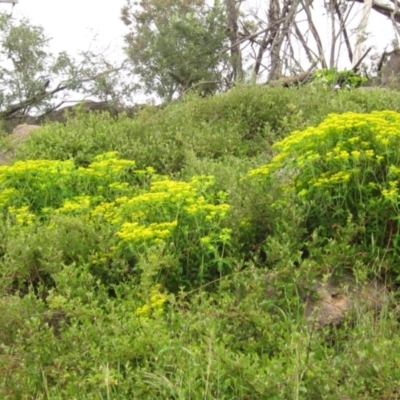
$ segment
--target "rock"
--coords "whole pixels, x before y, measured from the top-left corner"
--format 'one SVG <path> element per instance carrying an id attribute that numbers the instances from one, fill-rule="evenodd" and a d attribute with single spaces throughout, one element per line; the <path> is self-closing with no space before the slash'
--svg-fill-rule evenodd
<path id="1" fill-rule="evenodd" d="M 34 125 L 23 124 L 16 126 L 13 131 L 9 138 L 10 142 L 10 144 L 15 145 L 17 145 L 23 142 L 28 137 L 30 132 L 33 130 L 39 129 L 41 127 L 38 125 Z"/>
<path id="2" fill-rule="evenodd" d="M 41 128 L 37 125 L 22 124 L 15 127 L 11 135 L 9 135 L 6 139 L 7 146 L 7 150 L 0 151 L 0 165 L 4 165 L 9 163 L 14 156 L 16 148 L 27 139 L 31 131 Z"/>
<path id="3" fill-rule="evenodd" d="M 116 105 L 112 103 L 103 101 L 99 102 L 90 100 L 86 100 L 79 103 L 54 110 L 40 117 L 35 117 L 28 115 L 15 115 L 7 120 L 6 132 L 11 132 L 12 128 L 21 123 L 32 125 L 42 125 L 47 122 L 57 122 L 65 124 L 67 120 L 67 114 L 71 116 L 75 116 L 79 110 L 84 113 L 101 112 L 108 112 L 114 119 L 124 112 L 129 118 L 132 118 L 140 111 L 145 108 L 151 106 L 138 103 L 132 106 L 124 106 Z M 159 108 L 159 106 L 154 106 L 155 108 Z"/>
<path id="4" fill-rule="evenodd" d="M 145 104 L 137 104 L 131 107 L 124 107 L 116 105 L 104 101 L 98 102 L 90 100 L 86 100 L 81 103 L 59 109 L 53 111 L 41 118 L 36 121 L 41 124 L 47 121 L 53 122 L 57 122 L 65 124 L 67 119 L 66 115 L 68 114 L 72 116 L 76 115 L 77 111 L 79 110 L 84 113 L 97 112 L 108 112 L 112 117 L 116 117 L 120 114 L 124 112 L 131 118 L 136 114 L 142 109 L 144 108 Z"/>
<path id="5" fill-rule="evenodd" d="M 8 164 L 12 156 L 10 153 L 11 152 L 1 151 L 0 152 L 0 166 L 3 165 Z"/>
<path id="6" fill-rule="evenodd" d="M 381 73 L 382 81 L 382 86 L 390 87 L 394 86 L 398 88 L 400 81 L 400 50 L 395 50 L 388 54 L 389 58 L 386 64 L 382 69 L 382 75 Z"/>
<path id="7" fill-rule="evenodd" d="M 356 279 L 349 273 L 344 275 L 340 282 L 329 278 L 324 284 L 320 279 L 315 283 L 311 290 L 312 294 L 306 299 L 305 316 L 307 320 L 317 324 L 321 327 L 329 325 L 339 326 L 349 315 L 351 311 L 357 311 L 366 312 L 371 311 L 379 311 L 383 306 L 389 295 L 388 287 L 376 280 L 372 280 L 368 284 L 364 285 L 357 284 Z"/>
<path id="8" fill-rule="evenodd" d="M 370 311 L 374 311 L 379 312 L 383 307 L 389 296 L 389 289 L 382 283 L 377 280 L 372 280 L 366 284 L 359 284 L 352 274 L 349 272 L 344 274 L 339 278 L 331 278 L 325 279 L 318 277 L 314 279 L 313 283 L 302 281 L 296 283 L 297 291 L 304 306 L 304 317 L 306 321 L 315 325 L 319 328 L 330 325 L 337 326 L 344 322 L 346 318 L 351 318 L 355 310 L 359 314 Z M 279 287 L 282 287 L 282 279 L 276 271 L 271 271 L 265 275 L 266 283 L 266 297 L 269 299 L 276 299 L 280 292 Z"/>
<path id="9" fill-rule="evenodd" d="M 337 326 L 343 321 L 346 316 L 346 314 L 351 308 L 351 301 L 347 294 L 341 293 L 339 289 L 328 284 L 324 285 L 321 284 L 315 291 L 306 301 L 305 316 L 308 321 L 315 323 L 320 326 L 333 325 Z"/>

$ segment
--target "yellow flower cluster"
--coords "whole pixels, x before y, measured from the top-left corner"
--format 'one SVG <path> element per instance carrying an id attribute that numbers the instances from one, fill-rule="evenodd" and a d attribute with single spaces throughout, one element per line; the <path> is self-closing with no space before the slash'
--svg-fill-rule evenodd
<path id="1" fill-rule="evenodd" d="M 11 165 L 5 165 L 0 167 L 0 184 L 6 179 L 10 177 L 17 176 L 24 176 L 30 173 L 36 176 L 43 174 L 47 175 L 53 175 L 57 176 L 64 175 L 70 175 L 75 168 L 74 164 L 72 160 L 65 161 L 49 160 L 30 160 L 26 161 L 18 161 Z"/>
<path id="2" fill-rule="evenodd" d="M 8 204 L 12 204 L 14 201 L 18 196 L 18 191 L 14 188 L 7 188 L 0 191 L 0 208 L 6 208 Z"/>
<path id="3" fill-rule="evenodd" d="M 199 191 L 201 192 L 211 187 L 215 184 L 215 177 L 213 176 L 200 175 L 198 176 L 192 177 L 190 181 L 191 186 L 195 188 Z"/>
<path id="4" fill-rule="evenodd" d="M 136 316 L 146 319 L 152 316 L 157 316 L 163 314 L 164 304 L 167 300 L 167 296 L 160 292 L 160 285 L 155 285 L 151 290 L 149 301 L 141 307 L 136 310 Z"/>
<path id="5" fill-rule="evenodd" d="M 260 167 L 249 172 L 249 176 L 271 177 L 278 176 L 288 166 L 295 171 L 296 187 L 299 194 L 303 197 L 307 196 L 311 188 L 318 188 L 340 183 L 350 183 L 352 179 L 367 170 L 380 165 L 391 157 L 391 149 L 400 147 L 400 114 L 393 111 L 375 111 L 369 114 L 360 114 L 352 112 L 341 114 L 330 114 L 318 127 L 310 127 L 302 131 L 295 131 L 290 135 L 273 146 L 278 153 L 269 164 Z M 385 197 L 394 197 L 393 187 L 383 192 Z M 373 179 L 370 175 L 368 179 Z"/>
<path id="6" fill-rule="evenodd" d="M 220 192 L 216 195 L 209 194 L 209 189 L 214 183 L 214 178 L 209 176 L 196 176 L 188 182 L 175 181 L 156 175 L 151 167 L 138 171 L 134 170 L 135 161 L 118 159 L 116 151 L 97 156 L 87 168 L 76 168 L 72 161 L 36 160 L 21 162 L 0 168 L 0 210 L 8 211 L 20 225 L 32 223 L 36 214 L 49 219 L 55 214 L 74 215 L 108 224 L 115 233 L 116 242 L 113 252 L 128 249 L 132 250 L 143 244 L 149 246 L 169 239 L 180 226 L 193 231 L 195 227 L 200 227 L 204 236 L 212 232 L 214 241 L 228 242 L 230 238 L 230 231 L 220 227 L 220 223 L 227 215 L 230 206 L 225 203 L 226 193 Z M 146 185 L 144 189 L 135 177 L 146 178 Z M 102 260 L 101 256 L 95 260 Z"/>
<path id="7" fill-rule="evenodd" d="M 207 177 L 197 177 L 188 183 L 163 179 L 152 182 L 148 191 L 130 198 L 125 197 L 123 201 L 115 199 L 119 206 L 110 218 L 116 221 L 124 221 L 117 234 L 123 243 L 119 245 L 147 242 L 158 243 L 170 236 L 178 225 L 178 221 L 187 221 L 188 218 L 194 220 L 199 219 L 197 223 L 206 223 L 211 224 L 209 228 L 213 227 L 226 217 L 230 207 L 227 203 L 214 204 L 206 200 L 204 196 L 198 195 L 198 190 L 204 190 L 213 184 L 213 178 Z M 222 193 L 218 197 L 224 197 Z M 171 217 L 175 218 L 171 223 Z"/>
<path id="8" fill-rule="evenodd" d="M 118 223 L 119 220 L 115 218 L 116 210 L 116 202 L 102 202 L 96 206 L 90 211 L 90 215 L 92 218 L 96 218 L 101 219 L 107 222 L 116 223 Z"/>
<path id="9" fill-rule="evenodd" d="M 117 232 L 117 236 L 123 240 L 132 243 L 140 243 L 145 242 L 151 240 L 154 244 L 159 242 L 170 235 L 176 227 L 179 222 L 175 221 L 172 222 L 152 223 L 148 225 L 140 225 L 136 222 L 131 223 L 127 222 L 123 223 L 121 229 Z"/>
<path id="10" fill-rule="evenodd" d="M 29 212 L 29 207 L 25 206 L 17 208 L 17 207 L 10 206 L 9 208 L 8 206 L 8 212 L 11 217 L 15 218 L 16 224 L 20 226 L 27 226 L 31 225 L 35 218 L 35 216 L 33 213 Z"/>
<path id="11" fill-rule="evenodd" d="M 398 186 L 398 182 L 396 181 L 389 181 L 388 183 L 390 189 L 383 189 L 382 192 L 383 197 L 388 200 L 397 202 L 399 198 Z"/>
<path id="12" fill-rule="evenodd" d="M 88 168 L 79 168 L 78 171 L 80 173 L 85 177 L 95 177 L 102 178 L 106 177 L 109 178 L 113 178 L 124 172 L 129 168 L 135 168 L 135 162 L 130 160 L 126 160 L 107 158 L 95 158 L 96 161 L 94 161 L 90 164 Z"/>
<path id="13" fill-rule="evenodd" d="M 216 205 L 207 203 L 205 199 L 201 196 L 196 202 L 194 202 L 190 205 L 185 207 L 185 210 L 188 214 L 193 216 L 205 214 L 205 220 L 210 221 L 224 219 L 226 216 L 230 208 L 229 204 L 222 204 Z"/>
<path id="14" fill-rule="evenodd" d="M 338 172 L 333 174 L 325 173 L 321 174 L 319 178 L 315 179 L 314 179 L 310 182 L 311 186 L 318 187 L 331 184 L 334 183 L 343 183 L 349 181 L 351 177 L 351 172 L 340 171 Z"/>
<path id="15" fill-rule="evenodd" d="M 72 161 L 38 160 L 29 160 L 27 161 L 18 161 L 11 165 L 7 165 L 0 167 L 0 209 L 5 209 L 10 205 L 30 206 L 38 203 L 39 197 L 43 201 L 53 201 L 57 196 L 62 198 L 62 190 L 68 191 L 71 184 L 71 178 L 76 170 Z M 38 211 L 33 209 L 30 211 Z"/>
<path id="16" fill-rule="evenodd" d="M 213 234 L 205 236 L 200 239 L 200 242 L 203 247 L 209 251 L 213 251 L 215 249 L 215 245 L 218 243 L 222 243 L 223 244 L 228 243 L 231 237 L 232 231 L 233 230 L 228 228 L 224 228 L 218 233 L 220 234 Z"/>
<path id="17" fill-rule="evenodd" d="M 64 201 L 64 203 L 62 207 L 56 210 L 56 213 L 78 213 L 87 212 L 90 208 L 91 203 L 91 199 L 90 196 L 76 196 L 69 200 Z"/>

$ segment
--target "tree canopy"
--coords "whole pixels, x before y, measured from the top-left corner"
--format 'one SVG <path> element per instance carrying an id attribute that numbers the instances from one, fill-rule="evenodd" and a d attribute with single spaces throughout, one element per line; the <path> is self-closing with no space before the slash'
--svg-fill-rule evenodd
<path id="1" fill-rule="evenodd" d="M 122 20 L 130 27 L 130 31 L 126 38 L 126 51 L 133 65 L 134 73 L 140 77 L 141 84 L 138 86 L 147 93 L 155 93 L 163 99 L 170 100 L 177 95 L 196 85 L 200 91 L 205 93 L 214 91 L 223 83 L 223 79 L 231 74 L 231 68 L 227 55 L 227 51 L 229 44 L 226 32 L 225 11 L 217 0 L 213 6 L 208 6 L 204 0 L 143 0 L 138 7 L 129 0 L 122 12 Z"/>

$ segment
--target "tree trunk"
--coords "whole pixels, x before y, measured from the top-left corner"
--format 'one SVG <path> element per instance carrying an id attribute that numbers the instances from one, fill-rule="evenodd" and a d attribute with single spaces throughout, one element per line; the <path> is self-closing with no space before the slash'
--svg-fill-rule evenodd
<path id="1" fill-rule="evenodd" d="M 242 58 L 240 47 L 240 39 L 238 33 L 238 11 L 236 7 L 235 0 L 225 0 L 225 4 L 227 11 L 227 20 L 229 32 L 229 36 L 231 48 L 232 77 L 232 81 L 242 81 L 243 77 Z"/>
<path id="2" fill-rule="evenodd" d="M 373 0 L 365 0 L 361 19 L 356 31 L 356 41 L 353 60 L 353 66 L 358 63 L 362 55 L 362 44 L 365 40 L 366 30 L 368 22 L 371 9 L 373 4 Z"/>

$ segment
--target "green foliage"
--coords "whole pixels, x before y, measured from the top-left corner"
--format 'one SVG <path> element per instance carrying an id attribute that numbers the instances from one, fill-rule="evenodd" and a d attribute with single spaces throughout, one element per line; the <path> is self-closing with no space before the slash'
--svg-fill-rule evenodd
<path id="1" fill-rule="evenodd" d="M 359 233 L 353 243 L 367 259 L 386 257 L 393 261 L 392 271 L 399 273 L 395 266 L 399 253 L 398 242 L 400 233 L 397 225 L 398 205 L 398 183 L 400 156 L 398 149 L 400 145 L 398 131 L 400 124 L 400 114 L 390 111 L 382 111 L 369 114 L 346 113 L 341 115 L 332 114 L 322 123 L 316 127 L 310 127 L 303 131 L 295 131 L 290 136 L 273 146 L 279 151 L 270 163 L 250 172 L 254 176 L 261 176 L 267 179 L 280 179 L 286 190 L 293 190 L 307 206 L 306 224 L 309 234 L 318 228 L 323 237 L 328 238 L 342 237 L 345 227 L 354 224 Z"/>
<path id="2" fill-rule="evenodd" d="M 42 26 L 34 24 L 25 17 L 17 19 L 6 13 L 0 12 L 0 117 L 1 121 L 35 115 L 43 115 L 58 107 L 65 101 L 69 100 L 72 93 L 76 93 L 94 96 L 103 100 L 119 102 L 122 95 L 129 99 L 130 81 L 125 77 L 121 83 L 121 67 L 114 65 L 106 59 L 104 52 L 84 51 L 75 59 L 63 51 L 58 54 L 53 54 L 49 48 L 50 39 L 46 35 Z"/>
<path id="3" fill-rule="evenodd" d="M 17 151 L 19 161 L 0 167 L 0 397 L 8 399 L 100 399 L 229 399 L 238 398 L 283 399 L 394 399 L 399 392 L 399 316 L 393 292 L 372 310 L 365 300 L 355 304 L 340 326 L 322 326 L 305 318 L 309 298 L 317 300 L 314 286 L 331 277 L 343 283 L 344 271 L 352 269 L 357 284 L 367 289 L 368 276 L 377 269 L 397 271 L 396 223 L 384 225 L 397 216 L 398 114 L 387 110 L 368 114 L 348 113 L 326 117 L 329 112 L 398 109 L 399 93 L 385 91 L 360 92 L 356 90 L 333 92 L 316 86 L 296 89 L 240 87 L 225 94 L 206 99 L 190 96 L 169 108 L 148 108 L 132 120 L 100 114 L 72 117 L 66 125 L 50 124 L 35 132 Z M 391 225 L 393 246 L 387 248 Z"/>
<path id="4" fill-rule="evenodd" d="M 135 73 L 140 77 L 143 83 L 142 88 L 148 93 L 154 93 L 162 99 L 170 101 L 175 94 L 180 94 L 194 86 L 203 94 L 215 92 L 221 83 L 222 77 L 226 74 L 228 46 L 227 42 L 226 23 L 224 12 L 219 2 L 215 2 L 214 6 L 209 8 L 204 1 L 194 0 L 180 0 L 168 1 L 146 0 L 140 2 L 140 8 L 128 1 L 128 5 L 123 9 L 124 20 L 130 27 L 131 32 L 125 37 L 127 45 L 126 51 L 132 61 Z"/>
<path id="5" fill-rule="evenodd" d="M 315 72 L 313 76 L 313 81 L 322 83 L 326 84 L 331 87 L 338 85 L 343 88 L 355 88 L 360 86 L 368 81 L 368 79 L 359 75 L 352 70 L 347 70 L 339 71 L 335 68 L 331 68 L 329 69 L 322 69 Z"/>
<path id="6" fill-rule="evenodd" d="M 0 30 L 2 33 L 0 43 L 0 53 L 2 57 L 2 64 L 0 67 L 0 84 L 1 90 L 0 105 L 3 110 L 13 104 L 18 103 L 43 91 L 43 85 L 45 81 L 49 76 L 51 56 L 47 49 L 48 39 L 45 35 L 42 27 L 33 25 L 26 19 L 16 22 L 7 14 L 3 13 L 0 16 Z M 10 62 L 3 62 L 7 60 Z"/>
<path id="7" fill-rule="evenodd" d="M 292 116 L 280 121 L 280 113 L 289 107 L 286 103 L 291 94 L 283 91 L 249 90 L 240 89 L 224 95 L 219 99 L 202 99 L 194 96 L 188 97 L 186 101 L 164 109 L 148 108 L 143 111 L 133 120 L 121 115 L 116 121 L 107 114 L 96 114 L 82 115 L 68 120 L 65 126 L 61 124 L 47 124 L 39 131 L 33 132 L 29 140 L 17 150 L 17 159 L 36 158 L 56 159 L 65 160 L 72 157 L 77 165 L 88 165 L 96 154 L 116 150 L 125 158 L 134 159 L 140 169 L 152 165 L 159 173 L 171 175 L 181 171 L 193 154 L 197 157 L 215 159 L 231 155 L 236 157 L 257 155 L 267 150 L 273 140 L 271 131 L 284 132 L 300 118 L 295 109 Z M 276 93 L 276 100 L 272 101 Z"/>
<path id="8" fill-rule="evenodd" d="M 135 160 L 139 170 L 151 165 L 158 173 L 170 175 L 178 173 L 194 158 L 216 160 L 232 156 L 241 159 L 249 157 L 263 158 L 272 156 L 271 146 L 273 142 L 288 135 L 291 131 L 319 123 L 331 112 L 344 112 L 350 110 L 361 112 L 389 109 L 400 111 L 400 93 L 381 90 L 366 93 L 358 90 L 333 92 L 325 88 L 314 87 L 290 88 L 292 89 L 256 87 L 240 87 L 215 97 L 203 99 L 195 95 L 186 97 L 183 101 L 164 108 L 148 107 L 142 111 L 132 120 L 122 116 L 117 119 L 111 118 L 107 113 L 82 115 L 70 118 L 66 124 L 47 124 L 37 131 L 31 133 L 29 140 L 15 152 L 18 159 L 35 159 L 40 158 L 65 160 L 73 158 L 76 165 L 88 166 L 95 155 L 110 151 L 118 151 L 121 157 Z"/>
<path id="9" fill-rule="evenodd" d="M 229 269 L 229 260 L 225 258 L 230 242 L 230 230 L 221 226 L 229 210 L 229 205 L 224 202 L 226 196 L 223 192 L 209 193 L 209 188 L 213 186 L 213 178 L 204 176 L 194 177 L 188 183 L 174 181 L 155 175 L 152 169 L 136 170 L 134 161 L 116 159 L 116 153 L 108 153 L 96 157 L 87 168 L 76 168 L 71 161 L 54 161 L 46 160 L 18 162 L 13 165 L 0 167 L 0 210 L 3 215 L 3 223 L 7 224 L 11 233 L 18 233 L 6 245 L 5 253 L 7 276 L 13 275 L 13 269 L 20 260 L 16 246 L 23 241 L 28 242 L 32 239 L 32 255 L 25 250 L 23 264 L 32 283 L 32 274 L 37 273 L 36 281 L 42 279 L 42 265 L 46 275 L 51 273 L 51 258 L 59 254 L 64 264 L 91 261 L 94 269 L 106 284 L 112 284 L 124 279 L 121 274 L 137 275 L 143 273 L 175 291 L 181 286 L 191 287 L 214 279 Z M 54 255 L 45 256 L 39 243 L 40 237 L 52 237 L 50 248 Z M 99 232 L 107 232 L 108 244 L 96 236 L 96 229 L 99 225 Z M 164 265 L 161 261 L 156 266 L 158 252 L 170 261 Z M 22 282 L 12 282 L 20 287 L 28 282 L 22 278 Z M 84 223 L 77 223 L 78 216 Z"/>
<path id="10" fill-rule="evenodd" d="M 323 398 L 334 399 L 346 395 L 352 398 L 388 398 L 397 391 L 398 367 L 397 352 L 400 348 L 396 320 L 383 315 L 380 322 L 370 314 L 360 316 L 354 328 L 347 326 L 319 331 L 302 322 L 302 308 L 293 295 L 296 285 L 287 269 L 277 284 L 285 291 L 286 299 L 273 305 L 275 297 L 266 297 L 264 272 L 251 267 L 222 281 L 219 293 L 208 293 L 201 291 L 175 297 L 169 296 L 164 312 L 144 317 L 136 312 L 153 296 L 159 296 L 156 288 L 146 293 L 127 283 L 118 287 L 116 298 L 110 299 L 106 289 L 83 267 L 69 266 L 55 276 L 59 286 L 49 294 L 47 311 L 34 296 L 2 298 L 0 319 L 7 326 L 18 326 L 19 330 L 13 330 L 3 342 L 0 367 L 1 373 L 0 393 L 6 398 L 66 398 L 172 398 L 200 398 L 206 396 L 211 399 L 237 398 L 255 395 L 260 398 Z"/>

